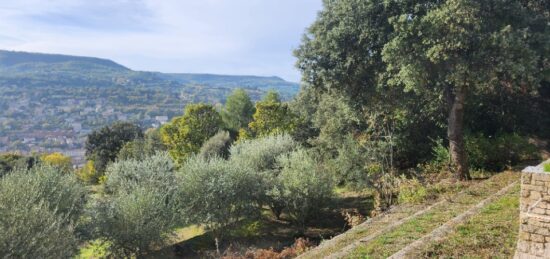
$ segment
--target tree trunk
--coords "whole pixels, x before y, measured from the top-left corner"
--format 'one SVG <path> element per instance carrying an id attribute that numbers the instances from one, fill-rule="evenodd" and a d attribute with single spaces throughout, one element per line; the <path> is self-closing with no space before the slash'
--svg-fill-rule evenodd
<path id="1" fill-rule="evenodd" d="M 465 148 L 463 125 L 464 109 L 466 90 L 464 86 L 456 87 L 454 93 L 450 93 L 448 98 L 450 107 L 448 119 L 448 129 L 447 131 L 449 142 L 451 162 L 451 166 L 456 178 L 460 180 L 469 180 L 471 179 L 468 166 L 467 155 Z"/>

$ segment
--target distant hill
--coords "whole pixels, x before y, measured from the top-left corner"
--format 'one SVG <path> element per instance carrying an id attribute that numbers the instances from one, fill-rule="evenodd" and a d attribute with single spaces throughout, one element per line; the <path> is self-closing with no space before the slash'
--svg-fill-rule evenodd
<path id="1" fill-rule="evenodd" d="M 278 77 L 244 76 L 230 75 L 176 73 L 172 74 L 155 72 L 134 71 L 111 60 L 92 57 L 85 57 L 65 55 L 22 52 L 0 50 L 0 85 L 35 86 L 90 87 L 110 87 L 120 85 L 128 86 L 177 88 L 188 85 L 233 89 L 239 87 L 264 91 L 271 89 L 279 90 L 286 98 L 298 92 L 299 84 L 286 81 Z"/>
<path id="2" fill-rule="evenodd" d="M 129 69 L 108 59 L 104 59 L 91 57 L 85 57 L 65 55 L 22 52 L 0 50 L 0 67 L 6 68 L 7 67 L 23 67 L 32 68 L 27 65 L 36 64 L 44 64 L 55 65 L 71 63 L 92 64 L 100 66 L 109 67 L 113 69 L 128 71 Z"/>

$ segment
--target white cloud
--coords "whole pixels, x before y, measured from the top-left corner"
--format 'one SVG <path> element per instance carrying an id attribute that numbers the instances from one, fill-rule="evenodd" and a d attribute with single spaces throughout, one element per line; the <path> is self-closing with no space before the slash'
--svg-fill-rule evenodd
<path id="1" fill-rule="evenodd" d="M 316 13 L 321 8 L 321 0 L 185 0 L 101 1 L 50 1 L 24 0 L 8 3 L 0 2 L 0 48 L 27 51 L 58 53 L 104 57 L 112 59 L 134 69 L 173 72 L 198 72 L 240 74 L 276 75 L 295 81 L 299 80 L 299 74 L 293 66 L 292 50 L 298 46 L 301 35 L 307 26 L 314 20 Z"/>

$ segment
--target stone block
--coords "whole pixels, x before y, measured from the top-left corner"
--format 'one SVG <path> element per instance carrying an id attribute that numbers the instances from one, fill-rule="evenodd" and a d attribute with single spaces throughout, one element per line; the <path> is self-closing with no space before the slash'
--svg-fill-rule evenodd
<path id="1" fill-rule="evenodd" d="M 529 199 L 532 201 L 536 201 L 542 197 L 542 196 L 540 192 L 541 191 L 533 191 L 533 189 L 530 193 Z"/>
<path id="2" fill-rule="evenodd" d="M 543 256 L 545 251 L 544 252 L 545 248 L 543 243 L 539 243 L 531 242 L 530 249 L 529 253 L 536 256 Z"/>
<path id="3" fill-rule="evenodd" d="M 517 249 L 521 252 L 526 253 L 528 253 L 530 249 L 530 242 L 524 241 L 523 240 L 519 240 L 518 243 Z"/>
<path id="4" fill-rule="evenodd" d="M 546 213 L 546 209 L 536 207 L 531 209 L 531 213 L 541 215 L 545 215 Z"/>
<path id="5" fill-rule="evenodd" d="M 531 181 L 533 182 L 540 181 L 546 182 L 550 181 L 550 174 L 544 173 L 533 173 L 531 177 Z"/>
<path id="6" fill-rule="evenodd" d="M 545 241 L 545 236 L 537 234 L 530 234 L 530 240 L 534 242 L 540 243 L 544 243 Z"/>
<path id="7" fill-rule="evenodd" d="M 532 240 L 530 238 L 531 234 L 526 232 L 521 232 L 519 235 L 519 239 L 521 240 L 528 241 Z"/>

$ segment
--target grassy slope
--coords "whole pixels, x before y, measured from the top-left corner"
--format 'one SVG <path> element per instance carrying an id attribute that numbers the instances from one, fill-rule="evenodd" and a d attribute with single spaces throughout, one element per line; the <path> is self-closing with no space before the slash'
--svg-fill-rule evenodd
<path id="1" fill-rule="evenodd" d="M 454 233 L 449 236 L 442 242 L 432 244 L 418 254 L 417 258 L 423 257 L 428 258 L 456 258 L 460 257 L 473 258 L 509 258 L 513 257 L 515 250 L 517 238 L 519 221 L 519 183 L 513 190 L 502 197 L 500 199 L 484 208 L 480 213 L 464 223 L 456 227 Z"/>
<path id="2" fill-rule="evenodd" d="M 366 243 L 358 245 L 347 257 L 356 258 L 383 258 L 393 254 L 417 239 L 429 233 L 449 220 L 467 210 L 482 200 L 495 193 L 502 188 L 519 179 L 519 174 L 514 172 L 504 172 L 478 184 L 474 184 L 457 194 L 445 195 L 446 201 L 430 209 L 425 213 L 406 221 L 401 225 L 378 236 Z M 375 218 L 370 222 L 357 227 L 305 254 L 302 258 L 321 258 L 331 255 L 345 247 L 389 225 L 390 221 L 405 218 L 417 211 L 428 206 L 429 204 L 414 206 L 403 206 L 390 213 L 379 218 Z M 495 213 L 500 218 L 492 220 L 500 227 L 508 227 L 510 231 L 502 233 L 497 240 L 508 240 L 506 247 L 514 247 L 508 244 L 510 240 L 514 240 L 517 230 L 516 223 L 509 213 Z M 446 245 L 447 250 L 437 250 L 437 247 L 430 247 L 417 257 L 423 256 L 429 253 L 443 257 L 455 255 L 450 253 L 459 243 Z M 491 254 L 493 250 L 498 251 L 502 250 L 503 245 L 488 242 L 487 254 Z M 462 243 L 475 243 L 475 229 L 468 235 L 464 236 Z M 501 198 L 494 203 L 483 209 L 481 215 L 485 215 L 487 208 L 493 208 L 497 203 L 502 202 Z M 474 225 L 469 227 L 483 227 L 476 225 L 477 214 L 472 220 Z M 517 206 L 513 204 L 506 204 L 508 209 L 515 206 L 517 215 Z M 466 251 L 472 248 L 464 246 Z M 506 252 L 493 254 L 507 254 Z M 498 205 L 494 210 L 500 209 Z"/>
<path id="3" fill-rule="evenodd" d="M 390 256 L 414 241 L 429 233 L 446 222 L 467 210 L 489 196 L 497 192 L 511 183 L 519 179 L 519 173 L 507 172 L 496 175 L 481 184 L 470 187 L 467 191 L 461 193 L 452 198 L 449 202 L 436 207 L 424 214 L 407 222 L 397 229 L 382 235 L 367 244 L 361 246 L 352 253 L 352 257 L 357 257 L 378 258 Z"/>

